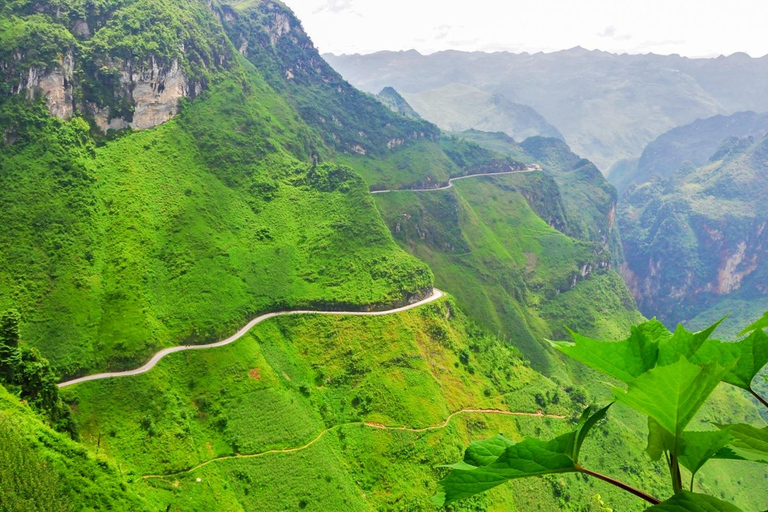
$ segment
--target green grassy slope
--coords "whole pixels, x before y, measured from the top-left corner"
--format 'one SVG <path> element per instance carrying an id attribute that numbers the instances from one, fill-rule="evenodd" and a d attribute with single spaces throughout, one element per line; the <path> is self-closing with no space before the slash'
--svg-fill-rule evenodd
<path id="1" fill-rule="evenodd" d="M 537 173 L 471 179 L 457 182 L 451 190 L 424 193 L 398 192 L 376 195 L 377 203 L 396 240 L 411 253 L 429 263 L 435 274 L 437 285 L 455 294 L 463 309 L 493 332 L 501 333 L 522 350 L 538 369 L 547 372 L 554 371 L 543 337 L 564 336 L 563 324 L 577 326 L 583 331 L 613 336 L 641 318 L 620 278 L 607 269 L 611 257 L 600 245 L 571 238 L 550 226 L 541 218 L 562 219 L 562 212 L 549 200 L 549 213 L 545 209 L 547 202 L 543 198 L 537 202 L 530 190 L 540 188 L 543 177 Z M 536 213 L 530 204 L 540 205 L 541 215 Z"/>
<path id="2" fill-rule="evenodd" d="M 438 472 L 431 466 L 448 459 L 468 434 L 489 425 L 516 430 L 516 418 L 457 417 L 442 433 L 389 432 L 361 424 L 417 427 L 440 426 L 451 413 L 465 408 L 504 408 L 534 412 L 538 409 L 533 392 L 555 392 L 554 384 L 524 366 L 514 353 L 469 324 L 450 300 L 393 316 L 360 318 L 303 317 L 269 320 L 233 345 L 214 350 L 170 356 L 148 375 L 90 383 L 65 389 L 65 397 L 75 404 L 84 439 L 101 439 L 103 451 L 123 463 L 136 491 L 179 504 L 192 502 L 186 510 L 206 510 L 218 499 L 217 510 L 249 510 L 257 504 L 267 510 L 293 509 L 304 500 L 309 510 L 370 510 L 391 506 L 393 510 L 429 510 L 428 499 Z M 212 462 L 201 469 L 164 478 L 140 479 L 144 476 L 179 472 L 217 457 L 302 447 L 330 428 L 313 446 L 299 452 Z M 523 417 L 524 424 L 562 421 Z M 567 412 L 567 407 L 552 405 L 552 412 Z M 115 400 L 115 396 L 133 396 L 131 401 Z"/>
<path id="3" fill-rule="evenodd" d="M 152 372 L 135 377 L 91 382 L 64 389 L 65 398 L 74 404 L 83 439 L 93 448 L 100 438 L 100 450 L 110 460 L 120 461 L 131 491 L 151 501 L 171 505 L 171 510 L 349 510 L 434 511 L 429 499 L 443 470 L 435 466 L 456 459 L 467 442 L 501 432 L 517 440 L 526 435 L 553 436 L 570 428 L 570 419 L 590 397 L 606 395 L 605 385 L 593 379 L 585 386 L 560 386 L 526 366 L 510 346 L 474 327 L 450 298 L 405 313 L 381 317 L 282 317 L 261 324 L 239 342 L 219 349 L 175 354 L 163 360 Z M 455 507 L 456 511 L 600 510 L 595 493 L 616 510 L 643 510 L 642 503 L 601 483 L 568 476 L 521 482 Z M 617 407 L 611 415 L 623 428 L 599 431 L 586 448 L 586 464 L 656 493 L 662 493 L 664 476 L 647 467 L 644 452 L 644 427 L 630 411 Z M 764 473 L 733 472 L 733 481 L 705 472 L 704 483 L 718 492 L 735 493 L 737 479 L 758 485 Z M 727 415 L 737 416 L 744 403 L 729 396 L 718 401 L 729 406 L 705 412 L 704 421 L 714 421 Z M 486 409 L 562 415 L 568 417 L 510 416 L 478 412 L 449 416 L 464 409 Z M 742 503 L 761 504 L 759 496 L 743 492 Z"/>
<path id="4" fill-rule="evenodd" d="M 2 223 L 9 227 L 1 236 L 0 306 L 19 305 L 25 318 L 24 338 L 42 350 L 62 373 L 133 365 L 164 345 L 210 340 L 231 332 L 256 312 L 314 304 L 319 307 L 356 306 L 397 303 L 416 296 L 431 285 L 430 270 L 397 248 L 379 217 L 362 181 L 348 170 L 332 165 L 309 166 L 281 147 L 302 144 L 289 138 L 295 133 L 275 122 L 283 103 L 254 78 L 247 82 L 252 92 L 245 95 L 240 84 L 227 80 L 213 87 L 208 96 L 189 105 L 179 118 L 154 130 L 132 134 L 95 148 L 79 120 L 66 123 L 48 117 L 39 106 L 6 105 L 4 123 L 19 126 L 19 142 L 2 152 Z"/>
<path id="5" fill-rule="evenodd" d="M 476 130 L 469 130 L 458 134 L 461 138 L 474 142 L 484 148 L 527 163 L 535 162 L 542 165 L 544 172 L 551 176 L 561 190 L 562 202 L 569 223 L 557 227 L 567 235 L 580 239 L 598 242 L 611 249 L 615 264 L 621 261 L 621 246 L 619 234 L 614 225 L 617 196 L 616 190 L 603 176 L 597 167 L 588 160 L 579 157 L 560 139 L 536 136 L 528 138 L 520 144 L 502 133 L 488 133 Z"/>
<path id="6" fill-rule="evenodd" d="M 147 511 L 157 509 L 148 502 L 127 489 L 125 479 L 118 464 L 72 441 L 67 437 L 50 429 L 26 406 L 0 386 L 0 445 L 2 449 L 2 461 L 0 465 L 0 509 L 9 512 L 67 512 L 104 510 L 117 511 Z"/>

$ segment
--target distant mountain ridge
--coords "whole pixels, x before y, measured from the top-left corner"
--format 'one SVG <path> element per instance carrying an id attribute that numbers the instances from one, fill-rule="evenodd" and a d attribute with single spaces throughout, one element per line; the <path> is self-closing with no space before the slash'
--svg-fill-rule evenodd
<path id="1" fill-rule="evenodd" d="M 605 171 L 619 160 L 639 157 L 646 145 L 668 130 L 703 118 L 743 111 L 768 112 L 768 57 L 756 59 L 740 54 L 712 59 L 691 59 L 678 56 L 640 55 L 621 55 L 575 48 L 551 53 L 521 54 L 446 51 L 424 56 L 416 52 L 380 52 L 368 55 L 323 55 L 346 79 L 364 90 L 377 90 L 384 85 L 394 86 L 406 97 L 453 84 L 473 87 L 489 93 L 499 93 L 510 100 L 533 108 L 557 128 L 575 152 L 588 158 Z"/>
<path id="2" fill-rule="evenodd" d="M 609 179 L 617 188 L 620 194 L 633 182 L 640 184 L 650 180 L 654 173 L 666 178 L 675 173 L 683 163 L 688 162 L 696 166 L 701 166 L 709 160 L 724 140 L 731 137 L 741 138 L 751 136 L 759 139 L 768 133 L 768 113 L 748 112 L 738 112 L 729 116 L 718 115 L 710 118 L 696 120 L 692 123 L 675 128 L 661 135 L 647 146 L 637 162 L 621 170 L 612 170 Z"/>
<path id="3" fill-rule="evenodd" d="M 563 135 L 543 117 L 531 107 L 510 100 L 501 93 L 493 93 L 481 90 L 469 85 L 459 84 L 450 84 L 445 86 L 418 92 L 404 93 L 409 103 L 427 119 L 446 131 L 461 131 L 472 129 L 492 132 L 501 131 L 520 141 L 533 136 L 553 137 L 563 139 Z"/>

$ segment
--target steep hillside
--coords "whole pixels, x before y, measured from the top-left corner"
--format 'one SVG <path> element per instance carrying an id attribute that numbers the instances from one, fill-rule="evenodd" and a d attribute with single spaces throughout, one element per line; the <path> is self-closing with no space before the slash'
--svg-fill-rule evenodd
<path id="1" fill-rule="evenodd" d="M 630 188 L 620 206 L 619 220 L 623 238 L 626 263 L 622 270 L 642 312 L 655 314 L 669 324 L 690 320 L 712 307 L 725 314 L 725 299 L 734 309 L 744 312 L 743 307 L 736 307 L 738 300 L 755 301 L 749 313 L 757 317 L 765 304 L 766 263 L 765 200 L 768 166 L 768 139 L 748 139 L 727 139 L 706 164 L 700 167 L 685 166 L 667 179 L 658 178 L 648 183 Z"/>
<path id="2" fill-rule="evenodd" d="M 0 462 L 0 508 L 5 511 L 20 512 L 68 512 L 101 510 L 118 511 L 144 511 L 157 510 L 159 505 L 143 498 L 126 488 L 126 479 L 121 467 L 101 454 L 97 454 L 74 442 L 67 437 L 50 429 L 25 405 L 0 385 L 0 444 L 4 454 Z"/>
<path id="3" fill-rule="evenodd" d="M 0 309 L 15 306 L 22 311 L 24 338 L 43 352 L 63 376 L 92 370 L 133 366 L 163 345 L 204 342 L 229 333 L 258 311 L 313 305 L 325 307 L 374 307 L 415 300 L 431 287 L 430 270 L 397 248 L 379 217 L 363 182 L 352 171 L 334 164 L 316 164 L 317 156 L 331 153 L 287 101 L 227 45 L 230 69 L 209 70 L 208 80 L 194 101 L 179 103 L 180 114 L 154 130 L 130 133 L 115 140 L 90 138 L 89 127 L 80 116 L 64 122 L 47 114 L 61 114 L 52 103 L 55 91 L 34 90 L 37 100 L 20 95 L 8 96 L 0 107 L 0 131 L 4 133 L 0 180 L 3 231 L 0 235 Z M 78 55 L 96 45 L 101 33 L 130 19 L 141 4 L 114 4 L 90 30 L 100 29 L 82 42 Z M 75 14 L 63 10 L 55 17 L 49 14 L 25 15 L 39 32 L 64 30 Z M 182 24 L 166 33 L 155 24 L 140 25 L 138 39 L 157 37 L 171 46 L 186 26 Z M 203 4 L 205 23 L 220 27 L 206 38 L 227 38 L 213 13 Z M 120 61 L 121 44 L 100 50 L 125 67 L 139 64 Z M 170 16 L 188 16 L 176 5 L 151 4 Z M 36 70 L 37 76 L 57 76 L 56 65 Z M 102 57 L 82 53 L 86 68 Z M 185 43 L 190 60 L 201 42 Z M 396 116 L 371 98 L 381 116 Z M 134 95 L 140 84 L 132 89 L 137 111 L 144 107 Z M 150 101 L 164 101 L 156 90 Z M 66 82 L 77 91 L 80 82 Z"/>
<path id="4" fill-rule="evenodd" d="M 501 94 L 510 101 L 532 108 L 558 129 L 575 152 L 595 162 L 600 169 L 607 170 L 619 160 L 637 158 L 651 141 L 673 128 L 716 115 L 747 111 L 768 112 L 768 100 L 762 92 L 768 88 L 768 58 L 753 59 L 743 53 L 715 59 L 691 59 L 673 55 L 617 55 L 599 51 L 588 51 L 578 47 L 564 51 L 530 54 L 466 52 L 446 51 L 423 56 L 416 52 L 381 52 L 368 55 L 325 55 L 326 59 L 351 83 L 367 91 L 376 92 L 386 85 L 393 86 L 419 111 L 429 119 L 412 97 L 443 88 L 456 89 L 471 87 L 490 95 Z M 452 104 L 459 112 L 464 97 L 458 95 Z M 466 112 L 463 121 L 473 120 L 474 112 Z"/>
<path id="5" fill-rule="evenodd" d="M 268 0 L 239 0 L 220 6 L 222 22 L 228 36 L 238 49 L 259 71 L 270 85 L 294 105 L 304 121 L 318 131 L 328 145 L 343 153 L 384 156 L 393 148 L 412 141 L 437 139 L 440 131 L 433 124 L 400 116 L 381 106 L 374 98 L 354 88 L 325 62 L 314 47 L 295 15 L 280 2 Z"/>
<path id="6" fill-rule="evenodd" d="M 100 440 L 102 453 L 121 462 L 130 490 L 179 511 L 305 510 L 318 511 L 435 511 L 429 499 L 443 470 L 435 466 L 454 459 L 468 441 L 502 431 L 515 440 L 527 435 L 553 436 L 570 428 L 570 417 L 592 393 L 583 386 L 561 387 L 527 367 L 499 341 L 473 326 L 450 298 L 403 314 L 374 318 L 286 317 L 261 324 L 236 344 L 210 351 L 189 352 L 168 357 L 150 373 L 136 377 L 86 383 L 65 389 L 68 399 L 77 403 L 84 437 L 92 447 Z M 559 479 L 544 479 L 517 484 L 455 507 L 454 511 L 500 511 L 559 510 L 564 502 L 584 503 L 587 510 L 597 510 L 596 492 L 615 510 L 640 511 L 643 503 L 596 480 L 587 481 L 567 475 Z M 607 454 L 593 444 L 584 459 L 599 470 L 620 472 L 625 480 L 652 490 L 660 488 L 662 479 L 655 471 L 642 470 L 645 429 L 629 413 L 617 410 L 615 418 L 627 426 L 620 435 L 605 433 L 601 442 L 611 448 Z M 748 485 L 760 486 L 763 471 L 741 472 L 732 475 Z M 706 477 L 706 485 L 725 492 L 734 489 L 731 479 Z M 706 412 L 711 419 L 739 414 L 731 407 Z M 760 504 L 759 500 L 744 494 L 742 502 Z"/>
<path id="7" fill-rule="evenodd" d="M 761 138 L 768 133 L 768 114 L 758 114 L 754 112 L 740 112 L 729 116 L 721 115 L 695 121 L 689 124 L 675 128 L 657 138 L 647 146 L 634 166 L 610 169 L 609 179 L 617 188 L 621 195 L 632 182 L 640 184 L 650 180 L 655 173 L 667 179 L 686 162 L 698 166 L 704 165 L 725 139 L 731 137 L 743 138 L 749 136 Z"/>
<path id="8" fill-rule="evenodd" d="M 532 137 L 519 144 L 503 133 L 488 133 L 476 130 L 460 132 L 459 137 L 474 142 L 487 149 L 521 161 L 531 163 L 536 162 L 555 182 L 559 190 L 559 199 L 564 209 L 563 221 L 558 224 L 549 223 L 565 234 L 578 239 L 597 242 L 609 249 L 613 256 L 614 263 L 621 260 L 619 233 L 615 226 L 615 212 L 617 200 L 617 194 L 615 190 L 592 163 L 576 155 L 562 140 L 542 137 Z"/>
<path id="9" fill-rule="evenodd" d="M 562 371 L 552 360 L 550 350 L 543 339 L 567 336 L 564 325 L 608 336 L 616 335 L 640 318 L 629 294 L 618 276 L 610 270 L 610 252 L 599 243 L 580 241 L 569 237 L 560 232 L 568 222 L 556 183 L 544 173 L 478 178 L 459 182 L 449 190 L 423 193 L 393 192 L 376 196 L 383 215 L 396 239 L 408 251 L 430 264 L 436 276 L 436 283 L 455 294 L 462 308 L 493 332 L 500 332 L 524 352 L 537 369 L 548 374 L 556 374 Z"/>
<path id="10" fill-rule="evenodd" d="M 578 157 L 562 140 L 539 137 L 532 137 L 522 142 L 521 146 L 530 156 L 543 165 L 553 177 L 560 187 L 569 222 L 565 233 L 576 238 L 598 242 L 611 251 L 615 262 L 620 260 L 619 232 L 615 226 L 615 218 L 617 199 L 617 193 L 614 187 L 608 183 L 598 168 L 591 161 Z"/>
<path id="11" fill-rule="evenodd" d="M 511 137 L 503 132 L 487 132 L 479 130 L 469 129 L 456 134 L 456 136 L 475 143 L 491 151 L 510 156 L 512 158 L 528 163 L 532 161 L 531 157 L 526 154 L 524 149 Z"/>

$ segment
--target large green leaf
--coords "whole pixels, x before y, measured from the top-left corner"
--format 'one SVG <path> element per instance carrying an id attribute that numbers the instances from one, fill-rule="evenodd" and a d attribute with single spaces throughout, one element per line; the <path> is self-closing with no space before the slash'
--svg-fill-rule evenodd
<path id="1" fill-rule="evenodd" d="M 676 436 L 680 434 L 724 376 L 728 369 L 715 362 L 702 366 L 691 363 L 686 358 L 682 358 L 670 365 L 656 367 L 641 375 L 630 384 L 627 391 L 614 387 L 614 395 L 618 401 L 656 420 L 660 426 Z"/>
<path id="2" fill-rule="evenodd" d="M 730 429 L 722 429 L 722 430 L 695 432 L 683 432 L 679 454 L 679 462 L 693 474 L 694 476 L 704 464 L 713 457 L 730 442 L 732 438 Z"/>
<path id="3" fill-rule="evenodd" d="M 572 358 L 588 366 L 624 382 L 630 382 L 643 373 L 656 365 L 659 349 L 659 341 L 672 335 L 664 325 L 654 319 L 632 328 L 630 337 L 625 340 L 616 342 L 601 341 L 588 338 L 572 332 L 574 343 L 558 342 L 554 344 L 557 349 Z"/>
<path id="4" fill-rule="evenodd" d="M 720 430 L 697 432 L 682 432 L 677 450 L 681 464 L 694 474 L 711 458 L 740 458 L 722 456 L 727 454 L 724 449 L 732 439 L 729 428 L 724 428 Z M 659 461 L 664 452 L 673 452 L 675 448 L 675 436 L 659 425 L 657 421 L 649 416 L 648 421 L 649 435 L 646 451 L 653 461 Z"/>
<path id="5" fill-rule="evenodd" d="M 723 381 L 751 392 L 751 383 L 754 378 L 768 362 L 768 334 L 762 330 L 755 330 L 746 338 L 737 342 L 723 342 L 715 340 L 707 340 L 692 357 L 692 362 L 703 363 L 718 361 L 723 364 L 729 361 L 735 361 L 734 365 L 730 371 L 725 374 Z"/>
<path id="6" fill-rule="evenodd" d="M 463 463 L 476 467 L 487 466 L 496 460 L 510 446 L 514 445 L 514 442 L 499 434 L 491 438 L 481 441 L 472 442 L 465 452 Z"/>
<path id="7" fill-rule="evenodd" d="M 768 464 L 768 427 L 760 428 L 745 424 L 734 424 L 732 425 L 718 425 L 719 429 L 728 430 L 732 438 L 731 442 L 725 449 L 718 452 L 717 458 L 746 460 Z"/>
<path id="8" fill-rule="evenodd" d="M 648 427 L 649 431 L 648 440 L 646 451 L 653 461 L 659 461 L 664 452 L 672 452 L 674 448 L 675 436 L 670 433 L 665 429 L 655 420 L 651 417 L 648 417 Z"/>
<path id="9" fill-rule="evenodd" d="M 501 436 L 472 444 L 467 450 L 463 461 L 449 466 L 452 470 L 439 484 L 439 489 L 432 501 L 439 506 L 486 491 L 511 479 L 577 471 L 579 451 L 589 431 L 607 412 L 610 405 L 602 409 L 589 408 L 584 412 L 575 430 L 549 441 L 527 438 L 519 443 L 514 443 Z"/>
<path id="10" fill-rule="evenodd" d="M 682 325 L 678 326 L 674 333 L 670 333 L 662 323 L 652 320 L 634 327 L 629 338 L 616 342 L 601 341 L 588 338 L 572 332 L 574 343 L 558 342 L 553 345 L 560 351 L 586 365 L 624 382 L 629 383 L 642 374 L 657 366 L 664 366 L 674 363 L 682 357 L 690 359 L 696 354 L 721 322 L 717 322 L 703 331 L 694 333 L 686 330 Z"/>
<path id="11" fill-rule="evenodd" d="M 685 491 L 682 491 L 660 504 L 647 509 L 646 512 L 743 512 L 733 505 L 707 495 L 697 494 Z"/>
<path id="12" fill-rule="evenodd" d="M 695 333 L 687 331 L 682 324 L 679 324 L 673 335 L 662 339 L 659 346 L 659 353 L 656 365 L 663 366 L 676 362 L 681 356 L 690 359 L 699 349 L 720 324 L 721 320 L 706 329 Z"/>

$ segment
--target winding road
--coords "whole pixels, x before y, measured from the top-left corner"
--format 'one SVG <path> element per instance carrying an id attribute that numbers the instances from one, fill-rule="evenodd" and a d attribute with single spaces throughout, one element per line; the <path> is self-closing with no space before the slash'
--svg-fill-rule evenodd
<path id="1" fill-rule="evenodd" d="M 393 314 L 415 308 L 434 301 L 442 297 L 443 292 L 435 288 L 430 296 L 418 302 L 390 310 L 370 312 L 350 311 L 312 311 L 308 310 L 275 312 L 264 314 L 253 319 L 231 337 L 218 342 L 202 345 L 186 345 L 167 348 L 159 351 L 144 365 L 137 369 L 117 372 L 109 372 L 90 375 L 59 383 L 57 387 L 61 388 L 89 381 L 138 375 L 147 372 L 156 366 L 158 362 L 168 355 L 173 353 L 190 350 L 200 350 L 221 347 L 232 343 L 244 335 L 257 324 L 276 316 L 321 314 L 326 315 L 359 316 L 377 316 Z M 451 188 L 456 180 L 485 176 L 527 173 L 541 170 L 535 167 L 528 167 L 523 170 L 508 171 L 492 173 L 481 173 L 451 178 L 446 186 L 436 188 L 387 190 L 372 191 L 371 194 L 387 193 L 397 191 L 406 191 L 419 192 L 443 190 Z"/>
<path id="2" fill-rule="evenodd" d="M 450 178 L 447 185 L 441 187 L 433 188 L 409 189 L 391 189 L 372 191 L 369 193 L 374 194 L 378 194 L 402 191 L 417 192 L 425 192 L 452 189 L 454 181 L 464 179 L 485 176 L 490 176 L 514 174 L 528 173 L 537 171 L 541 169 L 533 167 L 528 167 L 523 170 L 509 171 L 490 173 L 481 173 Z"/>
<path id="3" fill-rule="evenodd" d="M 417 428 L 388 426 L 370 422 L 349 422 L 330 427 L 320 432 L 315 438 L 303 445 L 297 447 L 281 449 L 275 449 L 249 454 L 240 454 L 215 457 L 184 470 L 166 474 L 143 475 L 142 479 L 151 479 L 166 478 L 191 473 L 214 462 L 226 460 L 257 458 L 273 454 L 286 454 L 298 452 L 309 448 L 318 442 L 328 433 L 341 427 L 358 425 L 379 430 L 396 431 L 404 431 L 418 433 L 440 430 L 446 428 L 454 417 L 459 415 L 476 414 L 484 414 L 510 416 L 522 416 L 561 419 L 566 419 L 565 415 L 547 414 L 540 412 L 518 412 L 493 409 L 463 409 L 450 414 L 442 424 L 427 427 Z"/>
<path id="4" fill-rule="evenodd" d="M 278 316 L 297 315 L 327 315 L 350 316 L 380 316 L 394 314 L 416 308 L 435 301 L 444 296 L 443 291 L 433 287 L 432 293 L 429 297 L 408 305 L 388 310 L 378 311 L 318 311 L 306 310 L 284 311 L 268 313 L 258 316 L 249 322 L 235 334 L 224 340 L 210 344 L 200 345 L 187 345 L 171 347 L 159 351 L 144 365 L 139 368 L 132 370 L 94 374 L 59 383 L 57 387 L 61 388 L 89 381 L 138 375 L 149 371 L 156 366 L 159 361 L 169 354 L 190 350 L 198 350 L 216 348 L 231 344 L 240 338 L 256 325 L 264 321 Z"/>

